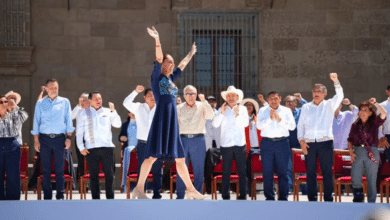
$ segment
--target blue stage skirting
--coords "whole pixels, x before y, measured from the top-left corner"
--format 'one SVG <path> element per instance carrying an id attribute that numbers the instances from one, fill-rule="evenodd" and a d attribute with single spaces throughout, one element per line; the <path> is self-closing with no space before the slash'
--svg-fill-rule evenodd
<path id="1" fill-rule="evenodd" d="M 242 219 L 328 219 L 334 220 L 339 219 L 361 219 L 379 208 L 385 208 L 389 209 L 390 205 L 374 204 L 329 203 L 295 202 L 241 201 L 205 201 L 183 200 L 102 200 L 95 201 L 91 200 L 85 201 L 78 200 L 72 201 L 56 201 L 6 201 L 0 202 L 0 219 L 37 219 L 44 220 L 48 219 L 61 220 L 90 219 L 105 219 L 109 220 L 124 219 L 176 219 L 180 220 L 195 219 L 214 219 L 212 220 Z"/>

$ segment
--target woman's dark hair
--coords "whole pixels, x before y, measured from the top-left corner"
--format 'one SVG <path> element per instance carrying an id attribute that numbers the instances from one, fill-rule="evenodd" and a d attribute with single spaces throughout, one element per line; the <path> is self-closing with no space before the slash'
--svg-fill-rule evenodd
<path id="1" fill-rule="evenodd" d="M 252 105 L 254 104 L 250 102 L 246 102 L 244 105 L 246 108 L 247 104 L 251 104 L 253 107 L 252 115 L 258 116 L 257 115 L 257 113 L 254 105 Z M 251 116 L 250 114 L 249 116 Z"/>
<path id="2" fill-rule="evenodd" d="M 5 98 L 6 98 L 5 95 L 0 95 L 0 99 Z"/>
<path id="3" fill-rule="evenodd" d="M 164 63 L 165 59 L 167 59 L 167 56 L 170 54 L 165 53 L 164 52 L 163 57 L 162 63 Z"/>
<path id="4" fill-rule="evenodd" d="M 374 106 L 370 103 L 368 101 L 364 101 L 360 103 L 358 107 L 359 111 L 361 111 L 363 107 L 367 107 L 372 113 L 372 114 L 368 119 L 366 124 L 371 125 L 369 124 L 373 123 L 377 116 L 375 109 L 374 111 Z M 360 118 L 359 116 L 355 122 L 356 123 L 362 123 L 361 119 Z"/>

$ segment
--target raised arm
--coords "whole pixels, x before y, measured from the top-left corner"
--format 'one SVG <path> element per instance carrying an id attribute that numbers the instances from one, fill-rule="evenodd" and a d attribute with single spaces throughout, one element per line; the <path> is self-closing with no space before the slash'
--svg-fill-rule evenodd
<path id="1" fill-rule="evenodd" d="M 372 98 L 368 101 L 377 108 L 380 113 L 380 115 L 379 115 L 382 120 L 386 119 L 387 114 L 387 110 L 384 107 L 377 103 L 375 98 Z"/>
<path id="2" fill-rule="evenodd" d="M 192 58 L 194 54 L 195 54 L 197 50 L 196 48 L 195 41 L 192 46 L 191 50 L 185 58 L 179 63 L 178 68 L 182 71 L 183 71 Z"/>
<path id="3" fill-rule="evenodd" d="M 163 61 L 163 54 L 160 41 L 158 32 L 157 31 L 153 25 L 152 28 L 147 28 L 149 35 L 155 39 L 156 54 L 156 58 L 157 62 L 161 64 Z"/>
<path id="4" fill-rule="evenodd" d="M 343 89 L 342 88 L 338 79 L 338 77 L 337 73 L 330 73 L 330 77 L 333 82 L 334 82 L 335 90 L 336 93 L 334 97 L 330 100 L 333 112 L 337 111 L 336 110 L 340 105 L 344 97 Z"/>

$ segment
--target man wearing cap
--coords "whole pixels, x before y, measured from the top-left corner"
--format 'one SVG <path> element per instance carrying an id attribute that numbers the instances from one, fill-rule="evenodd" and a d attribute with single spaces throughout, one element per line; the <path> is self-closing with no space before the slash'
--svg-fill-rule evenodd
<path id="1" fill-rule="evenodd" d="M 275 196 L 273 188 L 274 170 L 276 168 L 279 186 L 279 196 L 278 200 L 287 201 L 289 188 L 288 187 L 288 181 L 287 172 L 290 148 L 288 139 L 289 135 L 289 131 L 294 130 L 296 126 L 294 118 L 290 109 L 280 105 L 281 101 L 281 97 L 277 91 L 271 91 L 268 95 L 268 102 L 269 106 L 262 107 L 259 112 L 258 117 L 257 128 L 262 131 L 261 154 L 263 168 L 264 186 L 264 194 L 267 200 L 275 200 Z"/>
<path id="2" fill-rule="evenodd" d="M 205 126 L 206 120 L 214 118 L 214 113 L 212 108 L 205 99 L 204 94 L 198 94 L 200 101 L 196 101 L 197 95 L 197 89 L 191 85 L 188 85 L 183 89 L 185 102 L 177 106 L 177 110 L 180 134 L 185 152 L 187 167 L 190 159 L 192 164 L 194 176 L 194 186 L 198 192 L 202 192 L 204 169 L 206 150 L 205 140 L 204 135 L 206 131 Z M 177 183 L 177 199 L 183 199 L 185 194 L 185 186 L 180 176 L 178 176 Z"/>
<path id="3" fill-rule="evenodd" d="M 220 148 L 220 129 L 218 128 L 213 127 L 212 124 L 213 119 L 210 119 L 206 120 L 206 132 L 205 134 L 206 152 L 204 172 L 205 185 L 206 189 L 206 193 L 211 194 L 211 175 L 213 171 L 216 164 L 220 162 L 221 155 Z M 208 96 L 207 99 L 208 103 L 209 103 L 213 110 L 214 114 L 217 112 L 217 105 L 216 98 L 213 96 Z"/>
<path id="4" fill-rule="evenodd" d="M 22 112 L 24 109 L 25 108 L 21 108 L 17 105 L 20 103 L 21 99 L 21 97 L 19 93 L 16 93 L 12 91 L 9 91 L 5 96 L 8 102 L 8 112 L 11 113 L 12 113 L 16 108 L 18 112 L 19 108 Z M 22 136 L 22 127 L 21 125 L 18 132 L 18 136 L 16 138 L 19 144 L 22 145 L 23 145 Z"/>
<path id="5" fill-rule="evenodd" d="M 43 182 L 44 200 L 52 200 L 52 192 L 51 177 L 52 155 L 54 159 L 54 163 L 56 179 L 56 191 L 57 189 L 56 199 L 63 199 L 64 187 L 64 173 L 65 149 L 69 149 L 71 145 L 71 140 L 74 129 L 71 116 L 71 107 L 68 99 L 58 96 L 59 89 L 59 85 L 56 79 L 52 78 L 47 80 L 45 89 L 49 96 L 36 102 L 33 125 L 33 129 L 31 133 L 34 137 L 34 147 L 37 152 L 40 152 L 42 167 Z"/>
<path id="6" fill-rule="evenodd" d="M 234 158 L 236 162 L 237 172 L 239 176 L 240 196 L 237 198 L 241 200 L 246 200 L 246 157 L 245 134 L 245 129 L 249 124 L 249 119 L 247 109 L 243 106 L 236 105 L 241 102 L 243 98 L 243 92 L 239 89 L 237 89 L 233 86 L 229 86 L 227 90 L 222 92 L 221 93 L 222 98 L 226 101 L 217 112 L 213 120 L 213 126 L 217 128 L 221 126 L 221 153 L 223 161 L 222 195 L 223 200 L 229 200 L 230 198 L 229 188 L 230 184 L 230 177 L 233 159 Z"/>
<path id="7" fill-rule="evenodd" d="M 324 201 L 331 202 L 333 201 L 333 186 L 334 188 L 332 167 L 333 163 L 333 134 L 332 129 L 334 114 L 337 109 L 344 98 L 344 94 L 336 73 L 331 73 L 330 78 L 334 83 L 336 94 L 332 99 L 324 100 L 327 95 L 327 90 L 325 86 L 321 84 L 315 84 L 313 91 L 312 90 L 313 101 L 304 105 L 302 108 L 300 119 L 298 123 L 298 138 L 305 157 L 307 173 L 308 197 L 308 201 L 317 201 L 317 160 L 318 158 L 323 176 L 324 188 Z"/>
<path id="8" fill-rule="evenodd" d="M 145 148 L 150 128 L 155 112 L 155 101 L 152 90 L 149 88 L 145 89 L 143 85 L 137 85 L 134 91 L 128 96 L 124 100 L 123 104 L 126 109 L 134 114 L 137 126 L 137 133 L 136 137 L 138 140 L 136 147 L 137 151 L 138 165 L 138 174 L 140 173 L 140 169 L 141 165 L 145 159 Z M 163 163 L 159 159 L 152 165 L 153 183 L 153 199 L 159 199 L 162 197 L 160 191 L 162 187 L 162 176 L 163 178 L 162 167 Z M 143 98 L 145 101 L 145 103 L 134 102 L 134 100 L 139 93 L 144 92 Z"/>

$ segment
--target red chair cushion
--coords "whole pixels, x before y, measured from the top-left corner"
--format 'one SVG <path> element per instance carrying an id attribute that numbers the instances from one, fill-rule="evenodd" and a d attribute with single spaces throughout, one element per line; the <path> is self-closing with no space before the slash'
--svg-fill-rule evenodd
<path id="1" fill-rule="evenodd" d="M 230 175 L 230 179 L 232 180 L 236 180 L 240 178 L 239 177 L 238 175 Z M 213 178 L 219 180 L 222 179 L 222 175 L 218 175 Z"/>
<path id="2" fill-rule="evenodd" d="M 101 178 L 105 178 L 105 174 L 103 173 L 99 173 L 98 177 Z M 85 174 L 87 175 L 83 175 L 83 178 L 89 179 L 90 178 L 90 174 Z"/>
<path id="3" fill-rule="evenodd" d="M 382 181 L 385 181 L 390 182 L 390 177 L 386 178 Z"/>
<path id="4" fill-rule="evenodd" d="M 23 179 L 27 178 L 27 176 L 22 174 L 21 173 L 20 178 Z"/>
<path id="5" fill-rule="evenodd" d="M 190 178 L 193 179 L 194 178 L 194 174 L 189 174 Z M 172 176 L 174 180 L 175 179 L 177 178 L 177 175 L 176 174 Z"/>
<path id="6" fill-rule="evenodd" d="M 352 180 L 351 176 L 343 176 L 345 177 L 341 177 L 336 180 L 343 182 L 348 182 L 352 181 Z M 362 181 L 366 181 L 368 179 L 366 177 L 362 177 Z"/>
<path id="7" fill-rule="evenodd" d="M 138 178 L 138 174 L 134 173 L 136 174 L 131 174 L 127 176 L 130 178 Z M 148 174 L 147 178 L 153 178 L 153 174 Z"/>
<path id="8" fill-rule="evenodd" d="M 70 175 L 64 174 L 65 179 L 69 179 L 72 177 Z M 51 174 L 51 178 L 56 178 L 56 175 L 55 174 Z M 41 175 L 40 178 L 43 178 L 43 175 Z"/>
<path id="9" fill-rule="evenodd" d="M 306 181 L 307 180 L 307 176 L 300 176 L 296 179 L 301 180 L 305 180 Z M 317 180 L 323 180 L 323 176 L 317 176 Z"/>
<path id="10" fill-rule="evenodd" d="M 253 179 L 256 181 L 263 181 L 263 176 L 257 176 Z"/>

